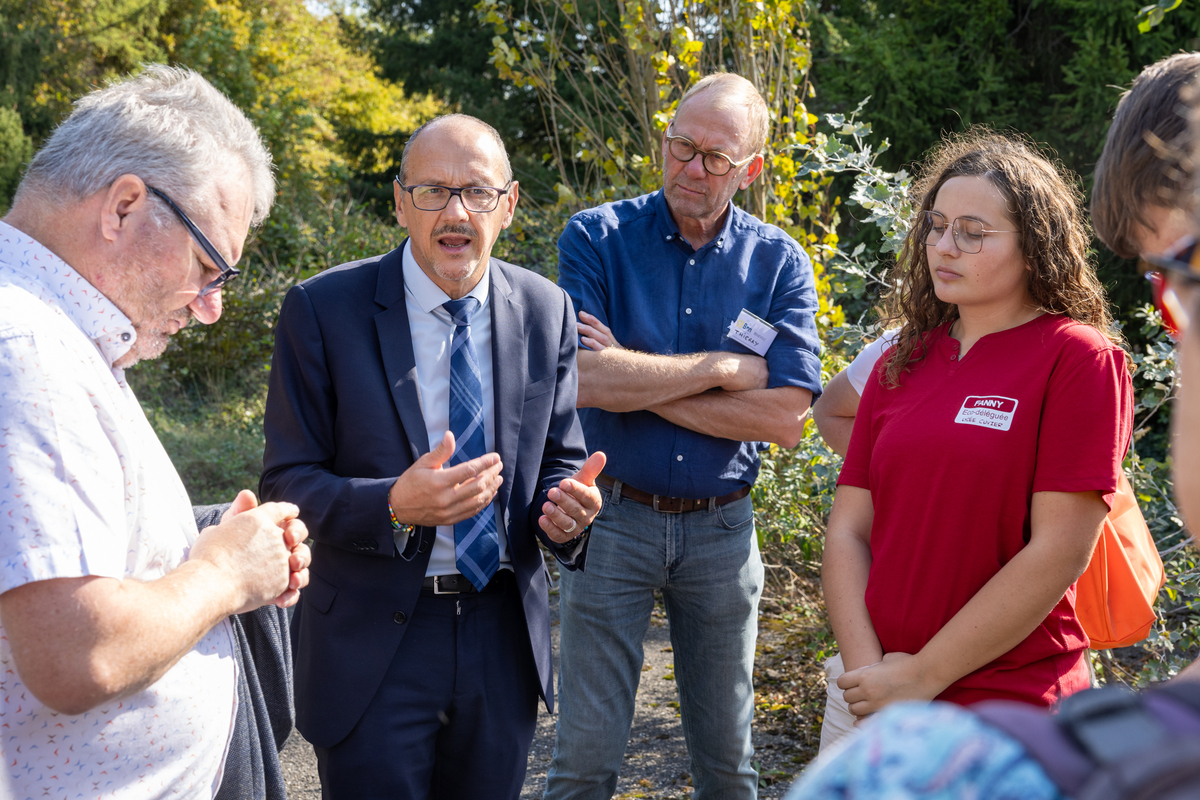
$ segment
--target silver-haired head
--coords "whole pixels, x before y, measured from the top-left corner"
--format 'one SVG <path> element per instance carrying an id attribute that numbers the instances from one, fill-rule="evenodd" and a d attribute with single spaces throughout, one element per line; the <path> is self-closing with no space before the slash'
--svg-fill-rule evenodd
<path id="1" fill-rule="evenodd" d="M 111 185 L 121 175 L 132 174 L 169 195 L 187 209 L 203 208 L 216 202 L 218 182 L 233 176 L 249 182 L 253 201 L 252 226 L 263 222 L 276 196 L 272 160 L 256 128 L 230 100 L 195 71 L 151 64 L 140 75 L 113 83 L 78 100 L 71 115 L 59 125 L 30 163 L 13 203 L 26 198 L 52 202 L 67 199 L 81 200 Z M 165 221 L 173 213 L 164 207 L 156 216 Z"/>

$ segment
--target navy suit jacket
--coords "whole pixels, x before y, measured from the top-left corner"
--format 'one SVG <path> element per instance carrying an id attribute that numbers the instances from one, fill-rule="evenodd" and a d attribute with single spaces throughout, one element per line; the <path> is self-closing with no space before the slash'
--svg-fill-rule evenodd
<path id="1" fill-rule="evenodd" d="M 391 663 L 419 595 L 435 533 L 432 527 L 418 528 L 401 554 L 395 550 L 386 497 L 397 476 L 430 449 L 421 407 L 403 283 L 402 246 L 388 254 L 339 266 L 293 287 L 284 299 L 277 327 L 264 426 L 266 439 L 261 498 L 296 503 L 314 541 L 309 587 L 304 589 L 293 620 L 297 726 L 308 742 L 330 748 L 345 738 L 361 717 Z M 498 520 L 505 526 L 530 640 L 512 645 L 531 648 L 542 696 L 552 712 L 553 696 L 547 572 L 535 536 L 545 541 L 567 569 L 582 567 L 585 545 L 565 554 L 542 533 L 537 523 L 547 490 L 578 471 L 587 455 L 577 414 L 576 327 L 572 304 L 565 293 L 544 277 L 493 258 L 490 263 L 495 436 L 504 479 L 498 494 Z M 439 663 L 413 663 L 412 670 L 443 669 Z"/>

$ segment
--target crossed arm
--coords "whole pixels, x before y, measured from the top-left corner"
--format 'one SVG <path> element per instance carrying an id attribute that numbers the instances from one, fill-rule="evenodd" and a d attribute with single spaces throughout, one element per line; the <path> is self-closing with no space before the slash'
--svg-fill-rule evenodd
<path id="1" fill-rule="evenodd" d="M 957 680 L 996 659 L 1023 641 L 1046 617 L 1087 566 L 1108 509 L 1099 492 L 1063 493 L 1038 491 L 1031 500 L 1031 540 L 916 654 L 884 653 L 867 612 L 865 594 L 871 562 L 870 537 L 873 508 L 869 489 L 843 485 L 838 488 L 827 532 L 822 578 L 827 608 L 847 672 L 837 680 L 851 711 L 861 717 L 899 700 L 932 700 Z"/>
<path id="2" fill-rule="evenodd" d="M 608 327 L 588 312 L 580 312 L 579 332 L 586 349 L 579 349 L 579 407 L 596 407 L 615 412 L 647 410 L 675 424 L 708 435 L 740 441 L 768 441 L 792 448 L 799 442 L 812 395 L 808 390 L 795 387 L 766 388 L 769 375 L 766 360 L 756 355 L 722 352 L 697 353 L 669 356 L 622 349 Z"/>

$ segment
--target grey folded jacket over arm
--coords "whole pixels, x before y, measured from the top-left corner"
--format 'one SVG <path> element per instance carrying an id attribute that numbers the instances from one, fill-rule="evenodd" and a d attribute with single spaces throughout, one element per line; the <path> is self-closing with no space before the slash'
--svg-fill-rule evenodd
<path id="1" fill-rule="evenodd" d="M 230 616 L 238 668 L 238 706 L 222 780 L 214 800 L 286 800 L 286 790 L 278 755 L 292 731 L 294 719 L 292 658 L 286 611 L 269 604 L 252 612 Z M 199 530 L 218 523 L 229 504 L 192 507 Z"/>

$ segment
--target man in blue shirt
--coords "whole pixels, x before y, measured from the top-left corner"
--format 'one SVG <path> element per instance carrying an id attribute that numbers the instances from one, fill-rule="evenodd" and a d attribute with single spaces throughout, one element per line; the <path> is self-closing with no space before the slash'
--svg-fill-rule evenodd
<path id="1" fill-rule="evenodd" d="M 548 776 L 546 799 L 612 797 L 629 732 L 642 662 L 642 642 L 658 590 L 662 591 L 669 619 L 684 731 L 687 738 L 696 798 L 755 798 L 758 777 L 751 765 L 752 675 L 757 609 L 763 578 L 749 495 L 766 441 L 792 448 L 800 439 L 807 410 L 820 389 L 819 349 L 814 320 L 817 303 L 811 263 L 792 237 L 731 205 L 734 193 L 749 186 L 761 173 L 768 118 L 766 105 L 752 84 L 734 74 L 706 77 L 686 93 L 664 137 L 664 188 L 656 193 L 584 211 L 572 218 L 560 240 L 560 281 L 580 316 L 579 403 L 588 449 L 607 452 L 609 465 L 597 481 L 606 500 L 592 527 L 586 571 L 562 575 L 560 704 L 555 755 Z"/>

